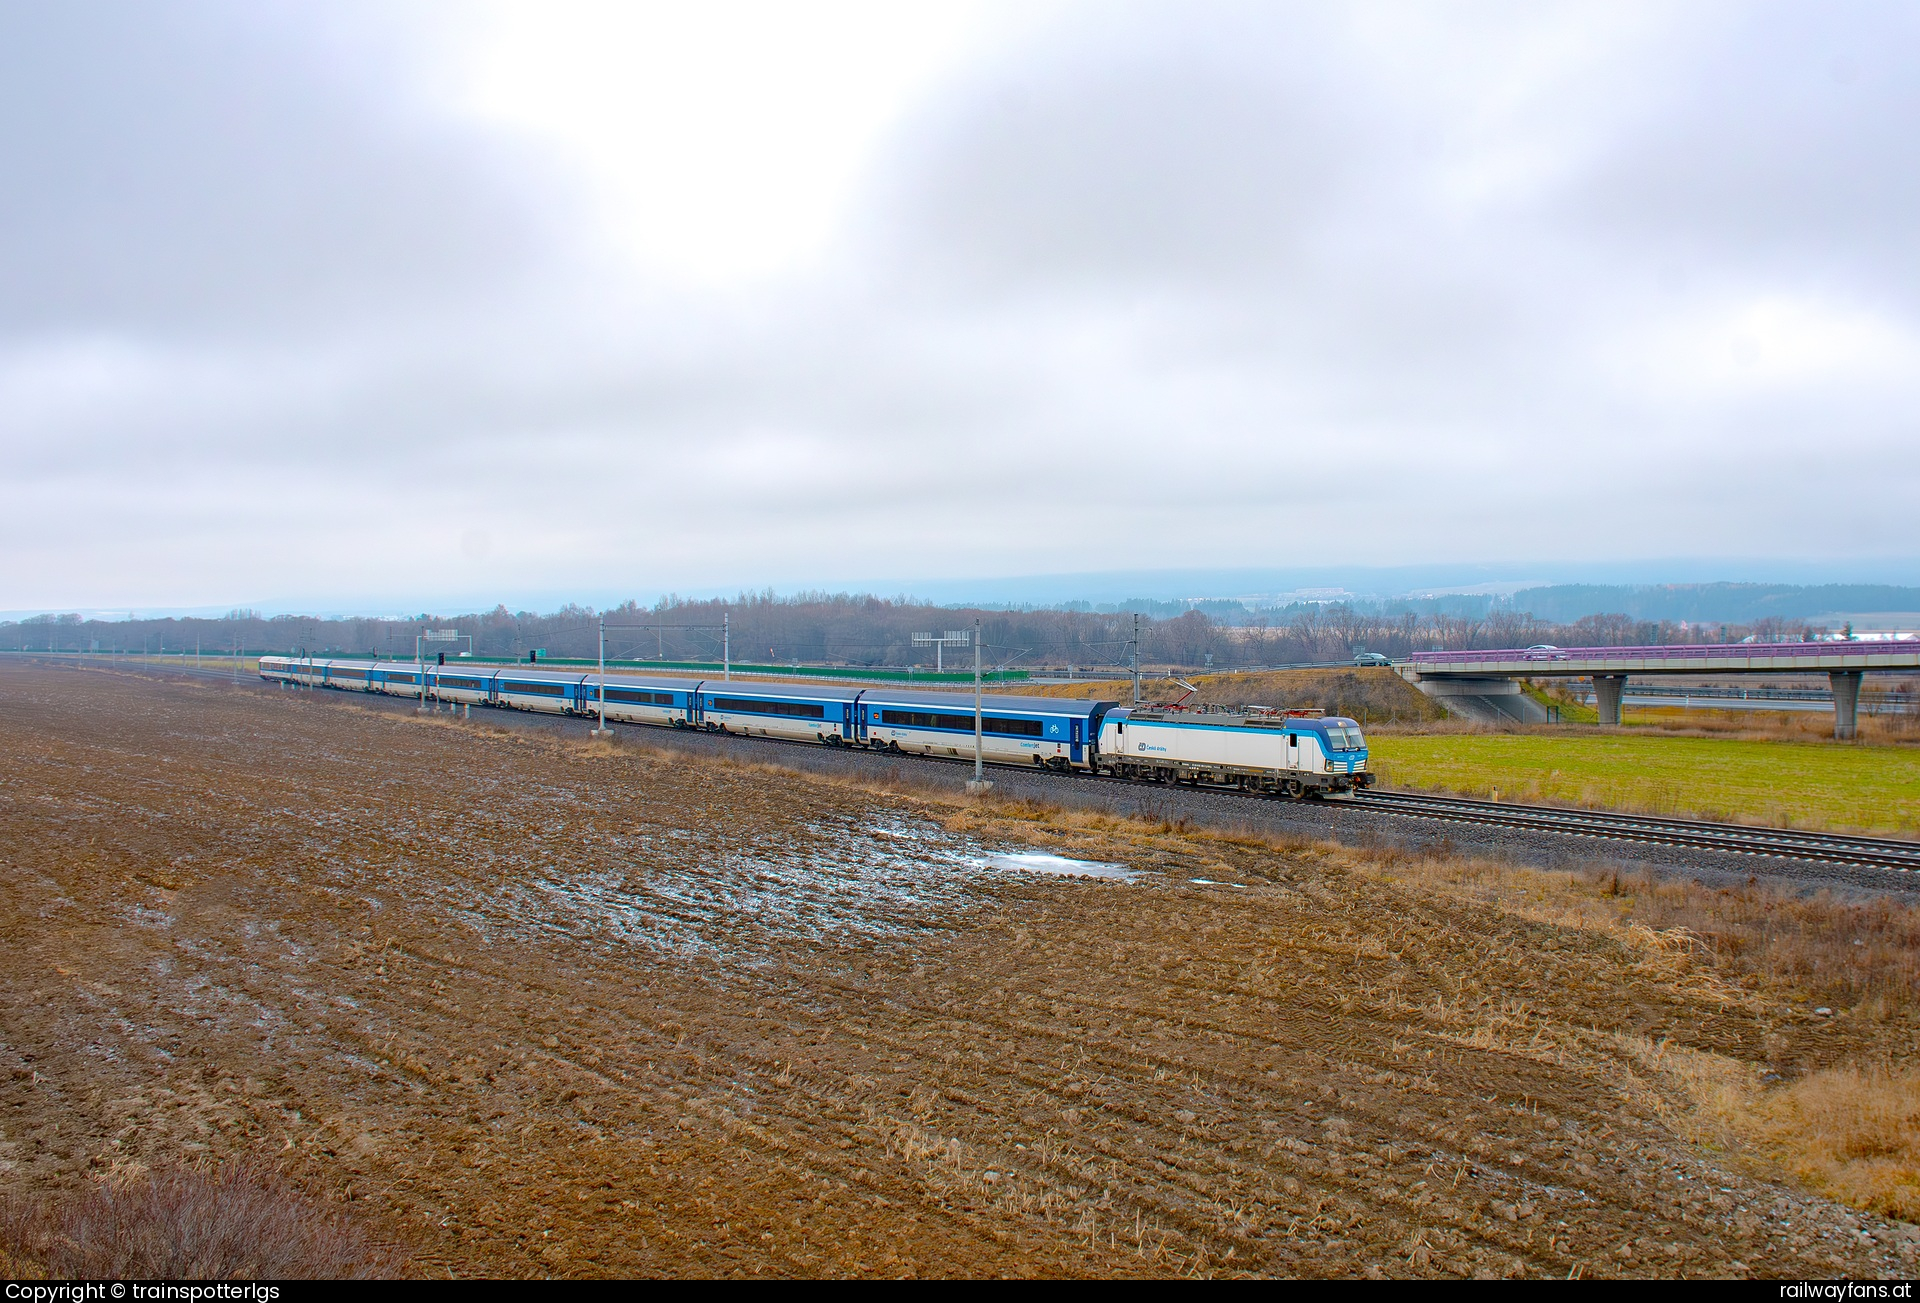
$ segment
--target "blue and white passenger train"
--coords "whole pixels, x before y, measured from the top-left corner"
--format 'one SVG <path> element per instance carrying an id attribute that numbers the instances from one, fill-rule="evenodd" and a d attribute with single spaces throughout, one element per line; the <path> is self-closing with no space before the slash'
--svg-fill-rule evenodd
<path id="1" fill-rule="evenodd" d="M 991 694 L 982 698 L 981 747 L 985 761 L 1165 782 L 1218 785 L 1287 796 L 1346 795 L 1373 782 L 1364 739 L 1355 721 L 1307 712 L 1228 711 L 1158 707 L 1123 708 L 1114 702 Z M 611 673 L 604 678 L 605 716 L 611 721 L 756 736 L 938 757 L 972 757 L 974 750 L 974 700 L 972 695 L 896 688 L 654 678 Z M 267 656 L 259 661 L 262 678 L 286 684 L 424 698 L 430 701 L 583 716 L 601 714 L 601 675 L 524 666 L 445 665 Z"/>

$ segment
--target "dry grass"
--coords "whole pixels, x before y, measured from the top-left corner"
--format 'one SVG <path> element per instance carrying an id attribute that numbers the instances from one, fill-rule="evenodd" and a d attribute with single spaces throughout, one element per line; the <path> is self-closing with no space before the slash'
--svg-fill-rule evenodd
<path id="1" fill-rule="evenodd" d="M 1833 741 L 1833 716 L 1826 711 L 1770 711 L 1689 709 L 1681 707 L 1627 707 L 1626 727 L 1676 735 L 1774 741 L 1827 742 Z M 1862 715 L 1857 718 L 1857 742 L 1870 745 L 1920 744 L 1920 717 L 1909 715 Z"/>
<path id="2" fill-rule="evenodd" d="M 1233 706 L 1258 705 L 1282 709 L 1313 708 L 1360 720 L 1363 724 L 1436 722 L 1445 719 L 1445 713 L 1436 703 L 1388 669 L 1303 670 L 1187 675 L 1185 680 L 1198 689 L 1197 704 Z M 1116 680 L 1092 683 L 1035 686 L 1018 689 L 1024 694 L 1082 699 L 1103 698 L 1126 700 L 1131 691 L 1128 682 Z M 1166 702 L 1180 699 L 1188 690 L 1170 678 L 1150 678 L 1141 682 L 1144 700 Z"/>
<path id="3" fill-rule="evenodd" d="M 1375 722 L 1368 730 L 1369 736 L 1430 736 L 1527 735 L 1572 738 L 1664 737 L 1838 745 L 1832 735 L 1832 715 L 1821 712 L 1778 712 L 1626 707 L 1623 726 L 1602 728 L 1595 723 L 1595 711 L 1586 707 L 1583 717 L 1566 706 L 1558 724 L 1538 725 L 1453 718 L 1426 721 L 1387 720 Z M 1902 745 L 1920 742 L 1920 718 L 1896 716 L 1868 716 L 1860 715 L 1856 745 L 1873 746 Z"/>
<path id="4" fill-rule="evenodd" d="M 1920 1222 L 1920 1069 L 1849 1065 L 1820 1071 L 1762 1101 L 1758 1110 L 1758 1134 L 1801 1179 L 1852 1205 L 1913 1222 Z"/>
<path id="5" fill-rule="evenodd" d="M 269 1167 L 243 1160 L 215 1170 L 176 1167 L 143 1174 L 119 1184 L 97 1184 L 64 1199 L 25 1200 L 9 1196 L 0 1201 L 0 1252 L 12 1274 L 61 1279 L 235 1280 L 240 1279 L 363 1279 L 399 1275 L 401 1261 L 373 1242 L 356 1223 L 289 1186 Z"/>
<path id="6" fill-rule="evenodd" d="M 1802 896 L 1757 882 L 1739 889 L 1715 889 L 1684 880 L 1659 880 L 1646 875 L 1625 882 L 1616 874 L 1591 873 L 1584 880 L 1591 891 L 1619 893 L 1623 918 L 1663 932 L 1682 928 L 1700 939 L 1716 968 L 1736 981 L 1762 983 L 1793 993 L 1801 1002 L 1843 1007 L 1861 1016 L 1876 1018 L 1920 1008 L 1920 907 L 1891 899 L 1847 900 L 1826 895 Z"/>
<path id="7" fill-rule="evenodd" d="M 1667 1088 L 1675 1106 L 1671 1117 L 1683 1134 L 1744 1156 L 1763 1178 L 1784 1174 L 1814 1190 L 1853 1207 L 1910 1222 L 1920 1222 L 1920 1068 L 1852 1063 L 1816 1070 L 1789 1084 L 1769 1086 L 1760 1068 L 1731 1058 L 1641 1039 L 1623 1046 L 1654 1079 Z"/>
<path id="8" fill-rule="evenodd" d="M 1832 711 L 1721 709 L 1675 706 L 1626 705 L 1622 713 L 1626 729 L 1691 736 L 1773 741 L 1831 741 L 1834 734 Z M 1863 714 L 1858 717 L 1858 740 L 1870 744 L 1920 744 L 1920 716 L 1905 714 Z M 1530 694 L 1544 705 L 1558 705 L 1563 726 L 1596 725 L 1597 715 L 1594 707 L 1577 700 L 1572 686 L 1558 681 L 1541 681 L 1525 685 Z M 1874 686 L 1914 694 L 1914 682 L 1907 680 L 1876 680 Z"/>

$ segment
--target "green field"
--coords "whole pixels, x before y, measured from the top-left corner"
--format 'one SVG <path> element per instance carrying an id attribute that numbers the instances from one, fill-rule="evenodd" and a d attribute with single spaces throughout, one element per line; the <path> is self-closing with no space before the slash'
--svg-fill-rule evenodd
<path id="1" fill-rule="evenodd" d="M 1379 735 L 1368 740 L 1382 786 L 1446 791 L 1484 798 L 1587 806 L 1805 828 L 1920 835 L 1920 748 L 1641 735 L 1556 737 L 1509 734 Z"/>

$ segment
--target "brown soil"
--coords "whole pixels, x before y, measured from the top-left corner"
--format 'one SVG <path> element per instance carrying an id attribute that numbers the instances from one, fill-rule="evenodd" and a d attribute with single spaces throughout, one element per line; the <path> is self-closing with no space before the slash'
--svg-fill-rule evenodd
<path id="1" fill-rule="evenodd" d="M 1137 825 L 1097 827 L 1017 809 L 952 804 L 654 750 L 502 731 L 317 695 L 58 670 L 0 669 L 0 1174 L 12 1192 L 49 1192 L 180 1160 L 265 1156 L 313 1193 L 344 1202 L 431 1274 L 1739 1274 L 1912 1274 L 1914 1242 L 1902 1227 L 1773 1182 L 1758 1157 L 1698 1143 L 1686 1092 L 1724 1062 L 1795 1071 L 1851 1058 L 1887 1029 L 1801 1010 L 1724 982 L 1671 938 L 1528 914 L 1321 848 L 1284 849 Z M 1128 882 L 1051 877 L 983 866 L 980 854 L 1037 847 L 1122 858 L 1142 875 Z"/>
<path id="2" fill-rule="evenodd" d="M 1189 705 L 1256 706 L 1284 709 L 1319 708 L 1330 714 L 1359 719 L 1363 724 L 1431 722 L 1447 718 L 1440 706 L 1386 667 L 1362 668 L 1185 674 L 1181 677 L 1197 691 L 1190 699 L 1182 682 L 1158 675 L 1143 675 L 1141 687 L 1143 701 L 1163 703 L 1186 699 Z M 1084 683 L 1023 686 L 1009 690 L 1034 695 L 1128 701 L 1132 686 L 1126 679 Z"/>

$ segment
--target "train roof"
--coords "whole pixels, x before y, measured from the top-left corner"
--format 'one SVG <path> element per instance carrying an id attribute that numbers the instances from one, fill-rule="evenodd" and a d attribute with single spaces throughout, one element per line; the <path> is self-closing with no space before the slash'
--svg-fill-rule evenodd
<path id="1" fill-rule="evenodd" d="M 704 694 L 846 702 L 860 699 L 875 704 L 972 709 L 972 692 L 942 692 L 884 686 L 856 686 L 768 681 L 650 677 L 608 672 L 607 685 L 689 692 L 697 688 Z M 598 670 L 570 667 L 560 670 L 533 665 L 449 660 L 444 666 L 428 659 L 424 668 L 438 674 L 462 673 L 522 681 L 552 681 L 574 683 L 599 680 Z M 1118 704 L 1110 701 L 984 693 L 981 698 L 984 709 L 1085 718 Z M 340 666 L 414 673 L 421 662 L 404 659 L 374 661 L 356 658 L 315 658 L 310 661 L 317 667 Z M 284 656 L 262 658 L 307 664 L 310 658 Z"/>
<path id="2" fill-rule="evenodd" d="M 724 695 L 749 698 L 758 697 L 847 702 L 855 700 L 861 694 L 862 688 L 825 684 L 706 679 L 699 684 L 703 695 Z"/>
<path id="3" fill-rule="evenodd" d="M 983 709 L 1059 715 L 1084 718 L 1116 703 L 1072 698 L 1035 697 L 982 693 L 981 700 Z M 865 690 L 863 701 L 868 704 L 921 705 L 948 707 L 960 706 L 971 712 L 974 697 L 973 693 L 933 692 L 918 690 L 898 690 L 886 687 L 872 687 Z"/>
<path id="4" fill-rule="evenodd" d="M 1223 707 L 1189 709 L 1144 705 L 1109 712 L 1108 719 L 1116 722 L 1134 719 L 1147 723 L 1166 723 L 1205 727 L 1244 727 L 1311 732 L 1320 731 L 1324 726 L 1359 727 L 1356 721 L 1347 717 L 1318 715 L 1302 715 L 1266 710 L 1245 710 Z"/>
<path id="5" fill-rule="evenodd" d="M 608 674 L 605 681 L 609 687 L 633 687 L 684 692 L 692 692 L 700 685 L 698 680 Z M 599 676 L 596 671 L 587 676 L 590 681 L 597 681 Z"/>
<path id="6" fill-rule="evenodd" d="M 438 673 L 463 672 L 481 677 L 506 676 L 514 679 L 577 682 L 584 676 L 574 670 L 561 671 L 538 668 L 530 665 L 500 664 L 491 662 L 451 661 L 442 665 L 429 658 L 423 665 L 427 671 Z M 402 673 L 417 673 L 422 667 L 422 662 L 407 659 L 371 660 L 355 658 L 331 658 L 288 656 L 268 656 L 260 659 L 285 661 L 296 666 L 312 665 L 322 669 L 336 667 L 379 670 Z M 608 675 L 610 683 L 616 677 Z"/>

